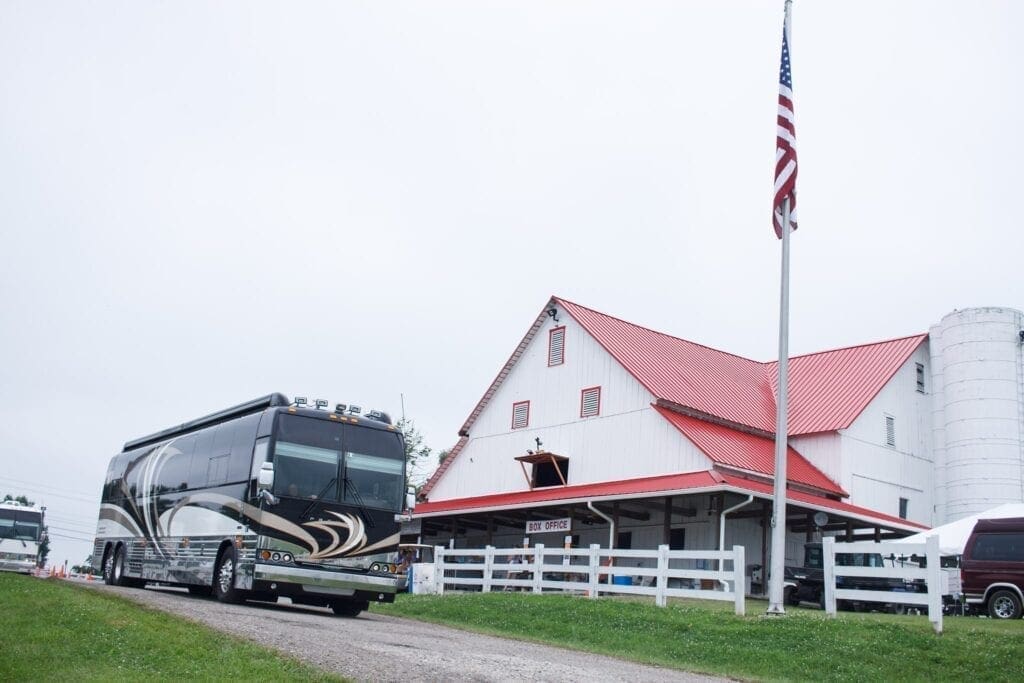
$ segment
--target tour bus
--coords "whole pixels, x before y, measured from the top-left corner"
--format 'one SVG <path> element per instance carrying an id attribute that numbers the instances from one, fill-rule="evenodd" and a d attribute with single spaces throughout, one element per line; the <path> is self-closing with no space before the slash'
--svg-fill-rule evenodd
<path id="1" fill-rule="evenodd" d="M 40 543 L 42 539 L 43 519 L 43 510 L 37 507 L 21 504 L 15 501 L 0 502 L 0 571 L 12 571 L 31 574 L 37 563 Z"/>
<path id="2" fill-rule="evenodd" d="M 357 616 L 371 601 L 391 602 L 405 580 L 396 564 L 401 512 L 411 502 L 406 492 L 403 436 L 384 413 L 338 404 L 332 412 L 321 399 L 312 408 L 300 397 L 294 402 L 278 392 L 126 443 L 122 452 L 111 459 L 103 488 L 93 558 L 94 567 L 109 585 L 138 586 L 151 582 L 187 587 L 192 594 L 212 595 L 226 603 L 248 599 L 274 601 L 285 595 L 295 604 L 328 606 L 339 616 Z"/>

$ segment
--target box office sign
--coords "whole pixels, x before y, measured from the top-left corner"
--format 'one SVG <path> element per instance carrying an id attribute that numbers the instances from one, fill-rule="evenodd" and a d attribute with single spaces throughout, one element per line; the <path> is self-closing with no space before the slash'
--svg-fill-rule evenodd
<path id="1" fill-rule="evenodd" d="M 530 534 L 554 532 L 567 532 L 571 531 L 571 518 L 531 521 L 526 521 L 526 533 Z"/>

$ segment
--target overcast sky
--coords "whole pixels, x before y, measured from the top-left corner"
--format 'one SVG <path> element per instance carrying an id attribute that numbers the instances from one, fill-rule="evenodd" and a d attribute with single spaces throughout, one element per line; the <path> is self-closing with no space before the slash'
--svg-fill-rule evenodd
<path id="1" fill-rule="evenodd" d="M 779 251 L 770 220 L 782 0 L 465 2 L 3 2 L 0 6 L 0 360 L 1 493 L 24 494 L 48 506 L 54 562 L 80 563 L 90 552 L 102 481 L 109 458 L 133 438 L 275 390 L 401 413 L 401 400 L 433 449 L 445 448 L 551 294 L 668 333 L 762 361 L 777 355 Z M 923 332 L 954 308 L 991 305 L 1024 308 L 1022 191 L 1024 2 L 914 0 L 879 3 L 798 0 L 794 5 L 792 55 L 798 147 L 800 228 L 792 240 L 791 352 L 797 354 Z"/>

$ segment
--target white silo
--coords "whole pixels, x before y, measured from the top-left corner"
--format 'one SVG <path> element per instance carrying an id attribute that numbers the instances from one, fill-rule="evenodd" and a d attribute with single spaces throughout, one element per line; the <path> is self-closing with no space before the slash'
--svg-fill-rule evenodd
<path id="1" fill-rule="evenodd" d="M 933 407 L 933 441 L 936 464 L 936 505 L 935 524 L 941 524 L 1008 502 L 1024 502 L 1024 339 L 1024 313 L 1008 308 L 973 308 L 952 312 L 930 330 Z"/>

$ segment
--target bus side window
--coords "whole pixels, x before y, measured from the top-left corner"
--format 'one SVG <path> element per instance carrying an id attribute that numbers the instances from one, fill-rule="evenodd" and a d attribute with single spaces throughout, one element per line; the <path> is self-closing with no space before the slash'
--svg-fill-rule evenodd
<path id="1" fill-rule="evenodd" d="M 215 427 L 209 427 L 196 433 L 196 442 L 188 482 L 192 488 L 201 488 L 207 485 L 207 475 L 210 457 L 213 453 L 213 444 Z"/>
<path id="2" fill-rule="evenodd" d="M 244 481 L 250 478 L 257 429 L 261 415 L 256 414 L 243 417 L 234 422 L 234 433 L 230 451 L 230 462 L 228 468 L 228 475 L 229 481 Z"/>
<path id="3" fill-rule="evenodd" d="M 159 470 L 159 477 L 156 493 L 184 490 L 190 487 L 189 479 L 191 467 L 191 462 L 196 440 L 195 435 L 187 435 L 178 438 L 166 449 L 162 465 Z"/>
<path id="4" fill-rule="evenodd" d="M 228 479 L 228 461 L 229 456 L 227 454 L 212 457 L 208 460 L 207 477 L 207 485 L 214 486 L 221 484 L 226 483 Z"/>

